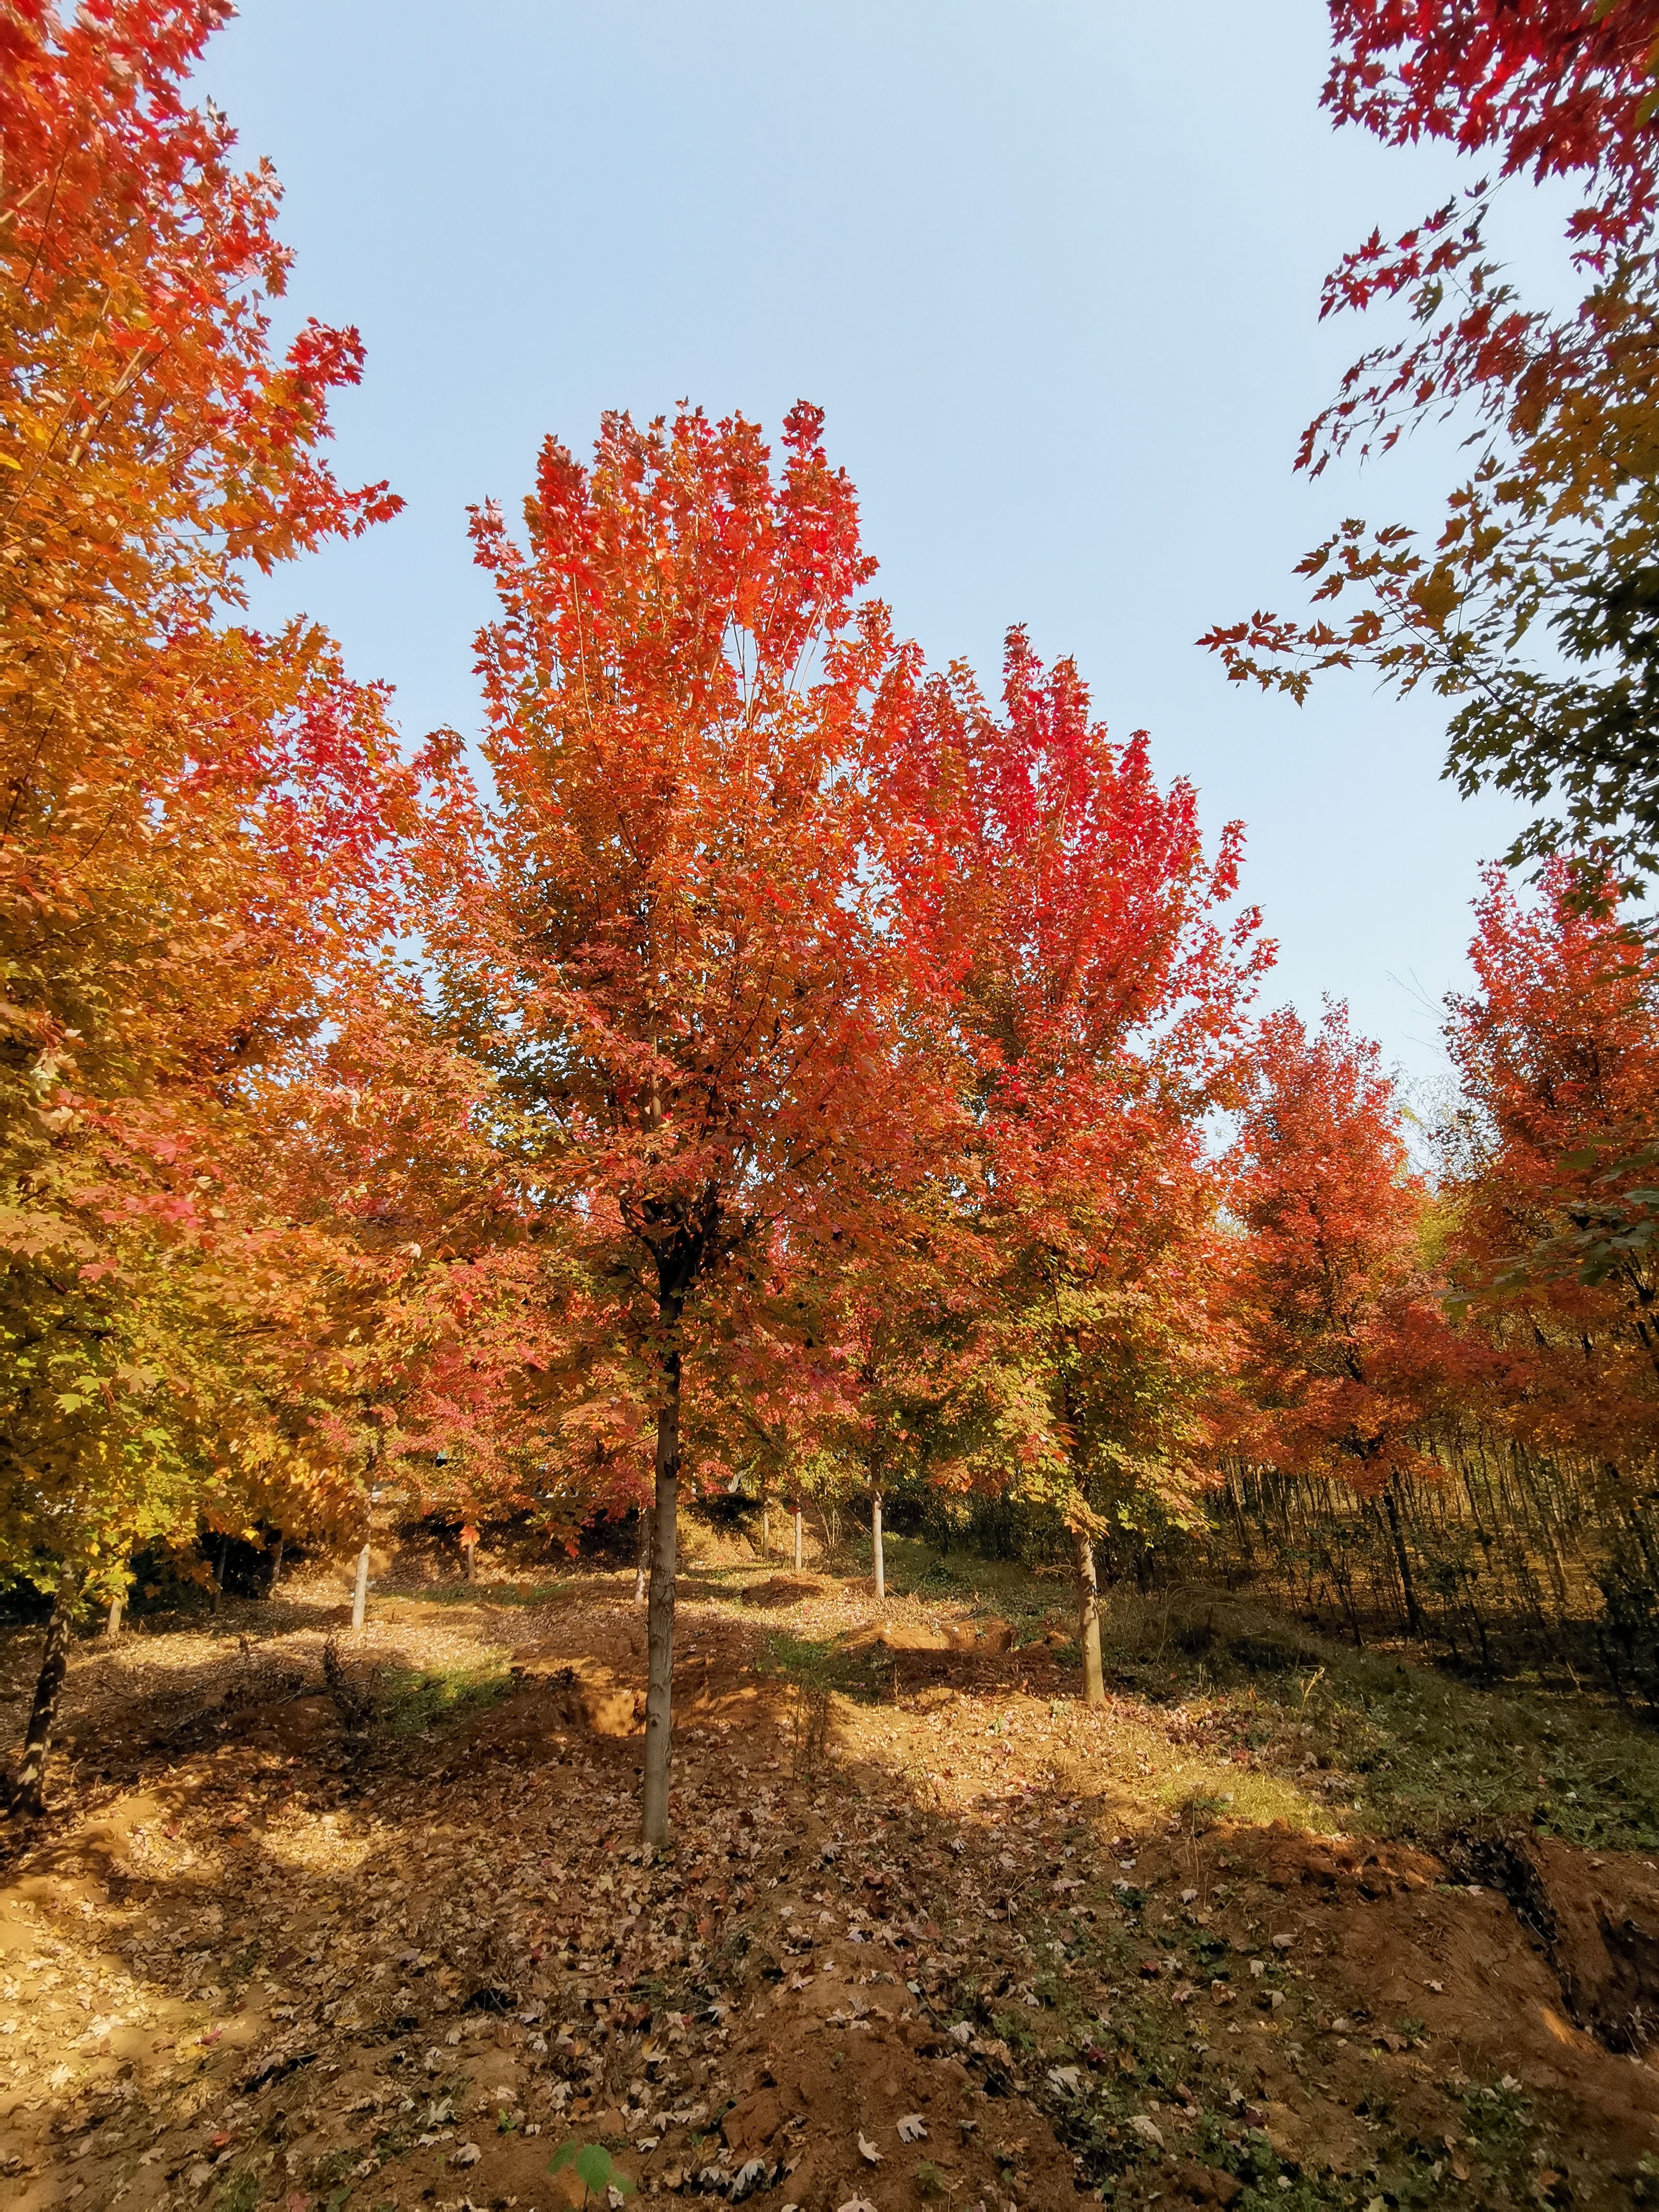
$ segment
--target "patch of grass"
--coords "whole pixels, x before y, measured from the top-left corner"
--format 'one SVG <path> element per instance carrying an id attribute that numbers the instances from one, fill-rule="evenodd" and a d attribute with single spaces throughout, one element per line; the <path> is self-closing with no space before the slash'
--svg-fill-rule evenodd
<path id="1" fill-rule="evenodd" d="M 578 1586 L 573 1580 L 537 1583 L 508 1582 L 432 1585 L 411 1593 L 419 1601 L 441 1605 L 463 1606 L 480 1605 L 531 1607 L 545 1603 L 572 1593 Z"/>
<path id="2" fill-rule="evenodd" d="M 1659 1850 L 1659 1738 L 1596 1699 L 1512 1682 L 1501 1692 L 1457 1681 L 1401 1653 L 1356 1651 L 1227 1592 L 1188 1591 L 1152 1598 L 1115 1591 L 1103 1608 L 1103 1652 L 1120 1692 L 1165 1710 L 1178 1706 L 1190 1731 L 1180 1744 L 1130 1723 L 1145 1794 L 1203 1826 L 1208 1815 L 1431 1840 L 1449 1830 L 1488 1822 L 1530 1826 L 1589 1849 Z"/>
<path id="3" fill-rule="evenodd" d="M 1018 1627 L 1033 1624 L 1054 1610 L 1057 1592 L 1054 1582 L 1041 1580 L 1020 1562 L 984 1560 L 963 1550 L 941 1553 L 921 1539 L 888 1534 L 884 1544 L 885 1581 L 890 1594 L 964 1601 L 979 1610 L 995 1613 Z M 868 1571 L 872 1559 L 868 1536 L 851 1547 Z"/>
<path id="4" fill-rule="evenodd" d="M 767 1636 L 760 1654 L 759 1670 L 764 1674 L 793 1683 L 810 1693 L 836 1692 L 864 1700 L 874 1695 L 866 1667 L 866 1654 L 846 1651 L 838 1638 L 817 1639 L 800 1637 L 781 1629 Z M 891 1661 L 880 1654 L 886 1664 Z"/>
<path id="5" fill-rule="evenodd" d="M 511 1679 L 501 1664 L 489 1662 L 433 1670 L 390 1669 L 383 1679 L 380 1726 L 392 1737 L 406 1737 L 480 1713 L 511 1692 Z"/>
<path id="6" fill-rule="evenodd" d="M 1522 1821 L 1588 1849 L 1659 1849 L 1659 1741 L 1613 1711 L 1587 1699 L 1513 1688 L 1501 1694 L 1448 1681 L 1426 1668 L 1352 1655 L 1338 1661 L 1310 1703 L 1311 1746 L 1352 1771 L 1361 1784 L 1355 1793 L 1366 1824 L 1384 1832 L 1425 1836 L 1482 1820 Z"/>

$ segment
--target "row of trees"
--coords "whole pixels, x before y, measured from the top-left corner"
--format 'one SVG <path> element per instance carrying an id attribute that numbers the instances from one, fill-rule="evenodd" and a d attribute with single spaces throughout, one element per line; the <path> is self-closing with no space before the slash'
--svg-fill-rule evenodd
<path id="1" fill-rule="evenodd" d="M 40 0 L 2 8 L 0 278 L 6 289 L 0 453 L 3 1029 L 0 1032 L 0 1543 L 8 1565 L 56 1595 L 16 1804 L 37 1807 L 71 1620 L 86 1595 L 118 1596 L 141 1547 L 261 1527 L 360 1543 L 380 1484 L 472 1513 L 528 1514 L 567 1539 L 593 1515 L 643 1506 L 652 1520 L 645 1834 L 666 1838 L 676 1535 L 682 1482 L 797 1501 L 817 1485 L 892 1496 L 1015 1495 L 1068 1536 L 1086 1696 L 1103 1694 L 1096 1582 L 1205 1517 L 1220 1483 L 1316 1482 L 1376 1504 L 1412 1590 L 1401 1504 L 1473 1419 L 1532 1454 L 1586 1455 L 1650 1483 L 1655 1380 L 1644 1258 L 1564 1250 L 1563 1237 L 1641 1237 L 1639 1176 L 1595 1152 L 1639 1121 L 1659 1030 L 1651 956 L 1614 918 L 1610 878 L 1561 860 L 1531 906 L 1495 876 L 1480 912 L 1480 989 L 1452 1016 L 1468 1105 L 1435 1188 L 1411 1169 L 1390 1085 L 1337 1009 L 1315 1030 L 1255 1005 L 1272 949 L 1239 893 L 1240 828 L 1204 840 L 1191 788 L 1156 780 L 1144 737 L 1113 743 L 1070 664 L 1046 666 L 1013 630 L 995 699 L 962 666 L 930 673 L 872 593 L 854 491 L 802 404 L 774 453 L 745 420 L 605 418 L 589 466 L 550 439 L 518 529 L 483 507 L 472 531 L 499 609 L 479 638 L 483 738 L 398 744 L 380 691 L 352 683 L 319 633 L 260 636 L 242 620 L 240 575 L 392 512 L 386 487 L 344 491 L 324 462 L 329 394 L 359 374 L 356 335 L 310 327 L 279 357 L 266 319 L 284 274 L 269 174 L 235 173 L 227 126 L 181 94 L 220 0 L 95 0 L 69 25 Z"/>

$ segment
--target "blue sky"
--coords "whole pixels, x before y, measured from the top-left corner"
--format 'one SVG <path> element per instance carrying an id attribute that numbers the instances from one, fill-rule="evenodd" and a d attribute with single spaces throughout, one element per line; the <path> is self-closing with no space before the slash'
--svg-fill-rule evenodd
<path id="1" fill-rule="evenodd" d="M 1443 443 L 1312 487 L 1291 475 L 1295 439 L 1368 333 L 1316 322 L 1321 274 L 1375 223 L 1401 229 L 1440 197 L 1455 172 L 1438 151 L 1389 152 L 1320 112 L 1327 31 L 1321 0 L 1202 0 L 1154 9 L 1114 0 L 251 0 L 210 50 L 200 80 L 288 188 L 282 228 L 298 260 L 283 315 L 356 322 L 369 348 L 366 382 L 339 407 L 338 464 L 353 481 L 388 476 L 409 503 L 396 523 L 259 586 L 261 618 L 303 607 L 342 636 L 356 674 L 392 680 L 405 729 L 477 726 L 471 640 L 489 605 L 464 535 L 466 504 L 491 495 L 516 506 L 545 432 L 582 449 L 607 405 L 653 416 L 684 396 L 774 424 L 798 396 L 827 408 L 829 446 L 860 486 L 867 538 L 899 623 L 938 663 L 965 654 L 994 682 L 1005 627 L 1023 622 L 1044 655 L 1073 654 L 1115 733 L 1149 727 L 1160 772 L 1196 782 L 1208 822 L 1247 821 L 1248 883 L 1282 950 L 1267 1003 L 1340 996 L 1416 1085 L 1440 1080 L 1433 1004 L 1460 981 L 1478 864 L 1507 842 L 1515 817 L 1502 801 L 1462 802 L 1439 781 L 1443 714 L 1338 677 L 1302 709 L 1229 686 L 1193 641 L 1214 621 L 1302 605 L 1292 562 L 1343 514 L 1432 523 L 1451 459 Z M 1551 210 L 1522 200 L 1515 246 L 1542 283 L 1553 276 Z"/>

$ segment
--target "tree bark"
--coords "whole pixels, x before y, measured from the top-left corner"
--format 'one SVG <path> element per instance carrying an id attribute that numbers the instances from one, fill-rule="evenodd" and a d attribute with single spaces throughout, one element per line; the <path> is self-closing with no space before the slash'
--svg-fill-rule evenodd
<path id="1" fill-rule="evenodd" d="M 1103 1672 L 1101 1650 L 1097 1580 L 1093 1544 L 1087 1530 L 1079 1526 L 1073 1532 L 1075 1555 L 1079 1615 L 1079 1638 L 1082 1654 L 1084 1678 L 1084 1702 L 1095 1706 L 1104 1703 Z"/>
<path id="2" fill-rule="evenodd" d="M 279 1532 L 276 1544 L 271 1572 L 267 1590 L 267 1599 L 275 1595 L 279 1582 L 282 1570 L 284 1546 L 284 1536 Z"/>
<path id="3" fill-rule="evenodd" d="M 62 1686 L 67 1670 L 71 1625 L 81 1589 L 81 1576 L 65 1566 L 59 1581 L 47 1626 L 42 1660 L 20 1765 L 9 1789 L 9 1812 L 27 1817 L 39 1816 L 45 1809 L 45 1779 Z"/>
<path id="4" fill-rule="evenodd" d="M 883 1524 L 883 1498 L 878 1489 L 872 1492 L 872 1523 L 873 1572 L 876 1595 L 878 1603 L 884 1603 L 884 1553 Z"/>
<path id="5" fill-rule="evenodd" d="M 351 1626 L 354 1631 L 362 1631 L 365 1625 L 370 1560 L 370 1546 L 366 1538 L 357 1557 L 352 1610 Z"/>
<path id="6" fill-rule="evenodd" d="M 118 1638 L 121 1629 L 125 1601 L 125 1592 L 118 1592 L 111 1600 L 105 1629 L 106 1638 L 112 1640 Z"/>
<path id="7" fill-rule="evenodd" d="M 1407 1608 L 1408 1631 L 1413 1636 L 1421 1638 L 1422 1621 L 1391 1478 L 1384 1486 L 1382 1497 Z"/>
<path id="8" fill-rule="evenodd" d="M 763 1559 L 769 1559 L 769 1512 L 764 1499 L 762 1505 L 761 1527 L 762 1556 Z"/>
<path id="9" fill-rule="evenodd" d="M 670 1834 L 669 1804 L 672 1734 L 672 1680 L 675 1592 L 681 1378 L 681 1358 L 677 1345 L 664 1360 L 665 1397 L 657 1417 L 654 1518 L 647 1616 L 647 1688 L 642 1803 L 644 1843 L 657 1848 L 666 1847 Z"/>
<path id="10" fill-rule="evenodd" d="M 793 1561 L 795 1571 L 799 1571 L 803 1565 L 803 1510 L 798 1501 L 793 1514 Z"/>
<path id="11" fill-rule="evenodd" d="M 639 1511 L 639 1527 L 636 1555 L 636 1571 L 634 1601 L 636 1606 L 647 1603 L 652 1552 L 653 1516 L 652 1510 L 642 1505 Z"/>
<path id="12" fill-rule="evenodd" d="M 219 1612 L 222 1599 L 224 1593 L 224 1584 L 228 1562 L 229 1535 L 227 1532 L 222 1539 L 212 1601 L 211 1610 L 216 1614 Z"/>

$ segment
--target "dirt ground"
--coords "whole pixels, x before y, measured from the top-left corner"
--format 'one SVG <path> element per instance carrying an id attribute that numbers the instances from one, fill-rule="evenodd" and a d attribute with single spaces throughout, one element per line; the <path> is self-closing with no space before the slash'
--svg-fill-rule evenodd
<path id="1" fill-rule="evenodd" d="M 1079 1706 L 1055 1621 L 1002 1621 L 951 1599 L 890 1598 L 832 1575 L 708 1561 L 686 1573 L 678 1620 L 673 1848 L 655 1860 L 636 1843 L 645 1637 L 623 1571 L 378 1592 L 362 1636 L 344 1631 L 343 1583 L 322 1573 L 208 1620 L 79 1648 L 54 1811 L 0 1861 L 0 2171 L 9 2206 L 350 2212 L 574 2212 L 586 2185 L 549 2163 L 562 2146 L 604 2146 L 592 2199 L 713 2197 L 769 2212 L 1054 2212 L 1075 2201 L 1297 2208 L 1659 2204 L 1659 1871 L 1642 1850 L 1593 1850 L 1493 1820 L 1426 1842 L 1367 1835 L 1339 1803 L 1346 1778 L 1254 1744 L 1234 1705 L 1120 1681 L 1103 1709 Z M 7 1686 L 23 1691 L 39 1634 L 7 1632 Z"/>

